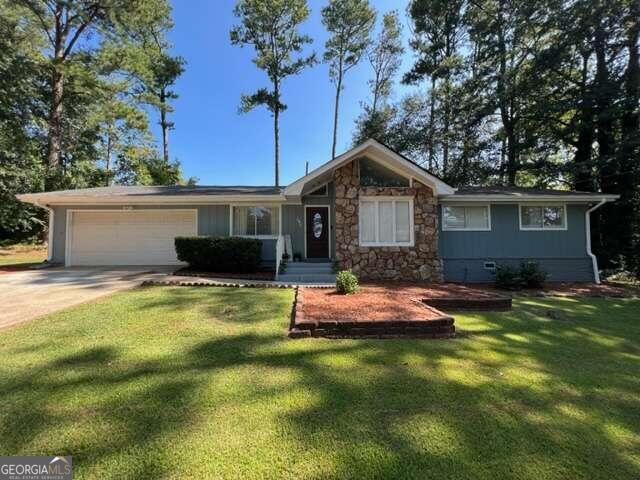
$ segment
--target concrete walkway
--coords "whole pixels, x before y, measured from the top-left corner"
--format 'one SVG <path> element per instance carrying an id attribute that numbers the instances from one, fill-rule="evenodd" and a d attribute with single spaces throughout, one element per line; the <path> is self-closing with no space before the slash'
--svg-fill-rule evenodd
<path id="1" fill-rule="evenodd" d="M 166 278 L 167 273 L 172 272 L 173 267 L 86 267 L 84 268 L 56 268 L 0 274 L 0 330 L 12 326 L 26 322 L 42 315 L 48 314 L 120 291 L 135 287 L 146 281 Z"/>

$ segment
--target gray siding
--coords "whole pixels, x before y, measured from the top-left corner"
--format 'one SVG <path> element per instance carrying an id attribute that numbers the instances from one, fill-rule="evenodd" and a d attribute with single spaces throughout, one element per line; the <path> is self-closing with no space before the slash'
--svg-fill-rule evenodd
<path id="1" fill-rule="evenodd" d="M 594 281 L 591 259 L 586 255 L 585 219 L 586 205 L 567 205 L 567 231 L 521 231 L 519 226 L 518 204 L 491 204 L 491 231 L 483 232 L 443 231 L 440 223 L 439 251 L 443 262 L 445 280 L 474 282 L 491 281 L 494 277 L 493 272 L 484 268 L 484 261 L 493 261 L 499 264 L 518 265 L 522 260 L 538 262 L 549 274 L 549 279 L 555 281 Z"/>
<path id="2" fill-rule="evenodd" d="M 304 234 L 305 230 L 304 221 L 304 205 L 284 205 L 283 208 L 282 225 L 283 235 L 290 235 L 292 244 L 292 250 L 291 255 L 298 253 L 302 256 L 304 256 Z"/>
<path id="3" fill-rule="evenodd" d="M 149 206 L 134 206 L 133 209 L 198 209 L 198 235 L 229 236 L 229 205 L 151 205 Z M 123 205 L 100 205 L 98 206 L 60 206 L 54 207 L 55 215 L 53 235 L 53 251 L 52 260 L 57 263 L 64 263 L 65 259 L 66 224 L 67 209 L 80 210 L 86 209 L 101 210 L 121 210 Z M 269 261 L 275 260 L 275 240 L 263 240 L 262 251 L 264 260 Z"/>
<path id="4" fill-rule="evenodd" d="M 230 209 L 229 205 L 207 205 L 198 207 L 198 235 L 223 236 L 228 236 L 230 232 Z"/>

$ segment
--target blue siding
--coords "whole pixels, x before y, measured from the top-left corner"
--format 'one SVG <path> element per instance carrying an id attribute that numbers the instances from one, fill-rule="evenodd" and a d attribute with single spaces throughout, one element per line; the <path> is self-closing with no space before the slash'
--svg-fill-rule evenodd
<path id="1" fill-rule="evenodd" d="M 559 231 L 521 231 L 519 226 L 518 204 L 491 204 L 491 231 L 483 232 L 443 231 L 440 225 L 439 251 L 443 262 L 445 281 L 456 281 L 480 282 L 493 280 L 493 272 L 484 268 L 484 261 L 493 261 L 499 264 L 517 265 L 522 261 L 537 261 L 549 274 L 549 279 L 555 281 L 594 281 L 591 259 L 586 255 L 585 216 L 587 205 L 581 204 L 567 205 L 567 230 Z"/>

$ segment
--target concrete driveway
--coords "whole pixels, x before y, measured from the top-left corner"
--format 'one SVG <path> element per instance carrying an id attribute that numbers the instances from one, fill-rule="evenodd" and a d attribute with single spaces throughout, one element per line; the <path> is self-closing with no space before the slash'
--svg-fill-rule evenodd
<path id="1" fill-rule="evenodd" d="M 0 329 L 26 322 L 42 315 L 54 312 L 110 294 L 135 287 L 148 279 L 159 279 L 176 268 L 174 267 L 85 267 L 83 268 L 57 268 L 0 274 Z"/>

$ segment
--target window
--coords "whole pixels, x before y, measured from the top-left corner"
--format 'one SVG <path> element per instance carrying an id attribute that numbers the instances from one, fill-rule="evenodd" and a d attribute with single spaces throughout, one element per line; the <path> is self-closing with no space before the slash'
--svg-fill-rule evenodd
<path id="1" fill-rule="evenodd" d="M 567 226 L 566 209 L 566 205 L 520 205 L 520 230 L 566 230 Z"/>
<path id="2" fill-rule="evenodd" d="M 487 231 L 491 230 L 490 213 L 490 209 L 488 205 L 482 205 L 478 206 L 443 206 L 442 212 L 443 222 L 443 230 Z"/>
<path id="3" fill-rule="evenodd" d="M 234 206 L 232 215 L 233 235 L 240 236 L 265 237 L 273 237 L 279 234 L 279 207 L 251 206 Z"/>
<path id="4" fill-rule="evenodd" d="M 320 187 L 316 189 L 308 194 L 310 196 L 322 196 L 324 197 L 328 195 L 328 188 L 327 184 L 325 184 Z"/>
<path id="5" fill-rule="evenodd" d="M 379 187 L 409 187 L 410 183 L 409 179 L 402 176 L 372 160 L 365 158 L 359 159 L 360 185 L 364 186 Z"/>
<path id="6" fill-rule="evenodd" d="M 360 246 L 412 246 L 414 242 L 412 225 L 413 209 L 413 199 L 404 197 L 362 197 L 359 204 L 360 234 Z"/>

